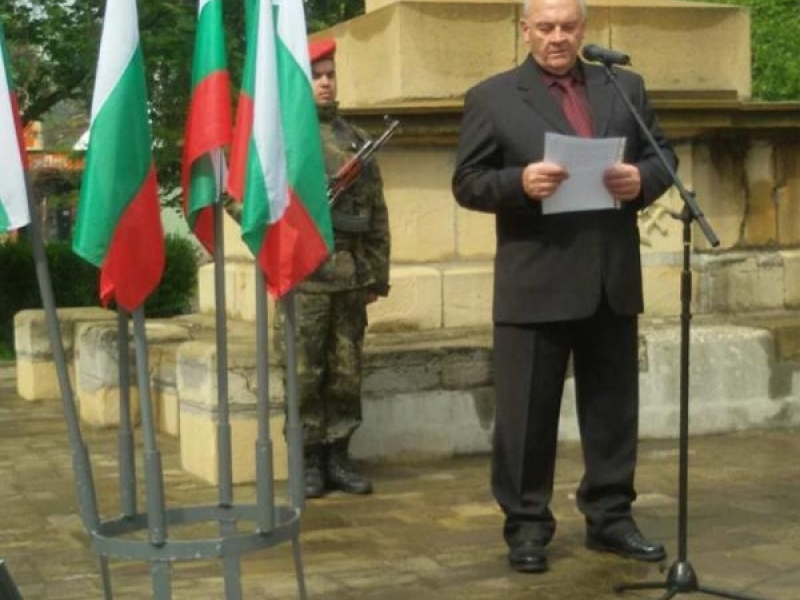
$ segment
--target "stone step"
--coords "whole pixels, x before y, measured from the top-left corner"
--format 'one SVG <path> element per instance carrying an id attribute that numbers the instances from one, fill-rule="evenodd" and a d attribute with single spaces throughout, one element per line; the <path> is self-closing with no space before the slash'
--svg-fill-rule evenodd
<path id="1" fill-rule="evenodd" d="M 361 459 L 400 459 L 487 452 L 490 448 L 494 402 L 491 362 L 491 329 L 483 326 L 407 332 L 370 334 L 366 335 L 363 394 L 364 422 L 353 438 L 352 454 Z M 703 316 L 692 319 L 690 354 L 690 423 L 692 434 L 799 425 L 800 421 L 800 312 L 772 312 L 723 318 Z M 216 344 L 213 318 L 201 315 L 147 321 L 151 389 L 157 426 L 163 433 L 180 436 L 183 468 L 204 479 L 216 483 L 217 437 Z M 116 320 L 90 310 L 68 309 L 60 311 L 62 331 L 71 329 L 76 389 L 82 420 L 95 426 L 114 426 L 118 421 Z M 680 324 L 676 318 L 642 319 L 640 331 L 641 436 L 667 439 L 678 436 Z M 255 333 L 252 322 L 228 322 L 228 380 L 235 482 L 252 480 L 256 429 L 255 408 L 257 399 Z M 16 317 L 17 340 L 28 343 L 17 348 L 18 389 L 37 389 L 23 378 L 34 372 L 39 378 L 54 370 L 42 336 L 44 331 L 42 311 L 29 311 Z M 270 430 L 274 446 L 276 478 L 285 476 L 286 450 L 283 443 L 283 387 L 279 369 L 269 365 Z M 561 420 L 561 439 L 578 439 L 571 372 L 565 386 Z"/>

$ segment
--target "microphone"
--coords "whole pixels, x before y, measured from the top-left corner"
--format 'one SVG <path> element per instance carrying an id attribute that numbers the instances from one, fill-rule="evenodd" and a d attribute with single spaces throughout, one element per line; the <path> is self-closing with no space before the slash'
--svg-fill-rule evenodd
<path id="1" fill-rule="evenodd" d="M 583 47 L 582 55 L 585 60 L 592 62 L 601 62 L 607 65 L 629 65 L 631 61 L 629 55 L 593 44 L 589 44 Z"/>

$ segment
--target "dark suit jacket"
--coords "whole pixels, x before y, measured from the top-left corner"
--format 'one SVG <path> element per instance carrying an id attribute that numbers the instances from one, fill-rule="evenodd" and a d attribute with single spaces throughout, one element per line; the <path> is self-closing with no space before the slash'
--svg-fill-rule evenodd
<path id="1" fill-rule="evenodd" d="M 532 323 L 578 319 L 591 315 L 597 307 L 604 289 L 613 312 L 631 316 L 643 310 L 639 239 L 636 217 L 637 211 L 653 202 L 667 190 L 672 181 L 601 66 L 583 64 L 587 93 L 596 137 L 626 137 L 625 161 L 639 166 L 642 179 L 641 196 L 618 209 L 542 216 L 540 202 L 526 198 L 520 178 L 525 165 L 543 160 L 545 131 L 575 135 L 530 55 L 521 66 L 490 78 L 470 89 L 466 96 L 455 171 L 452 183 L 456 201 L 466 208 L 496 214 L 497 249 L 495 260 L 493 321 L 507 323 Z M 642 117 L 674 169 L 678 163 L 658 124 L 647 98 L 642 78 L 631 71 L 617 70 L 617 80 Z"/>

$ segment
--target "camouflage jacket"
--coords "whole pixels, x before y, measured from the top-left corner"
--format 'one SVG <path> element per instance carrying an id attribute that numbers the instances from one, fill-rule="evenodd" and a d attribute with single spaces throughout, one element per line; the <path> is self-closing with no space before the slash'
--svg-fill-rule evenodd
<path id="1" fill-rule="evenodd" d="M 373 160 L 367 164 L 358 180 L 340 196 L 332 210 L 335 248 L 331 256 L 311 276 L 298 286 L 298 290 L 314 293 L 334 292 L 362 288 L 386 297 L 389 290 L 390 235 L 387 208 L 383 192 L 383 184 L 377 163 Z M 368 138 L 364 132 L 348 123 L 338 115 L 338 106 L 319 107 L 320 130 L 327 174 L 330 178 L 344 165 Z"/>

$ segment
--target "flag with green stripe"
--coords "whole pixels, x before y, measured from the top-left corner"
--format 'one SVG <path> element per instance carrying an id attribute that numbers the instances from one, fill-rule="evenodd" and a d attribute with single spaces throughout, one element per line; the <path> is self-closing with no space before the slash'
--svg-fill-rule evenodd
<path id="1" fill-rule="evenodd" d="M 30 221 L 25 176 L 27 164 L 25 147 L 16 95 L 13 87 L 8 56 L 2 23 L 0 23 L 0 165 L 2 165 L 2 176 L 0 176 L 0 232 L 12 231 L 27 225 Z"/>
<path id="2" fill-rule="evenodd" d="M 232 196 L 242 202 L 242 238 L 255 256 L 267 279 L 267 288 L 273 296 L 280 297 L 313 272 L 328 256 L 333 246 L 330 212 L 327 201 L 325 173 L 318 119 L 313 96 L 302 0 L 252 0 L 248 13 L 247 51 L 232 147 L 228 189 Z"/>
<path id="3" fill-rule="evenodd" d="M 165 254 L 155 167 L 153 162 L 144 63 L 139 41 L 137 6 L 135 0 L 107 0 L 92 105 L 89 145 L 79 198 L 73 242 L 74 252 L 100 268 L 100 296 L 104 304 L 114 301 L 128 312 L 139 308 L 159 283 L 163 272 Z"/>
<path id="4" fill-rule="evenodd" d="M 230 143 L 232 135 L 232 123 L 230 97 L 230 85 L 225 52 L 225 41 L 222 17 L 222 0 L 199 0 L 192 77 L 192 93 L 187 121 L 182 165 L 183 209 L 190 227 L 198 239 L 209 252 L 214 253 L 213 206 L 220 198 L 227 175 L 223 148 Z"/>

